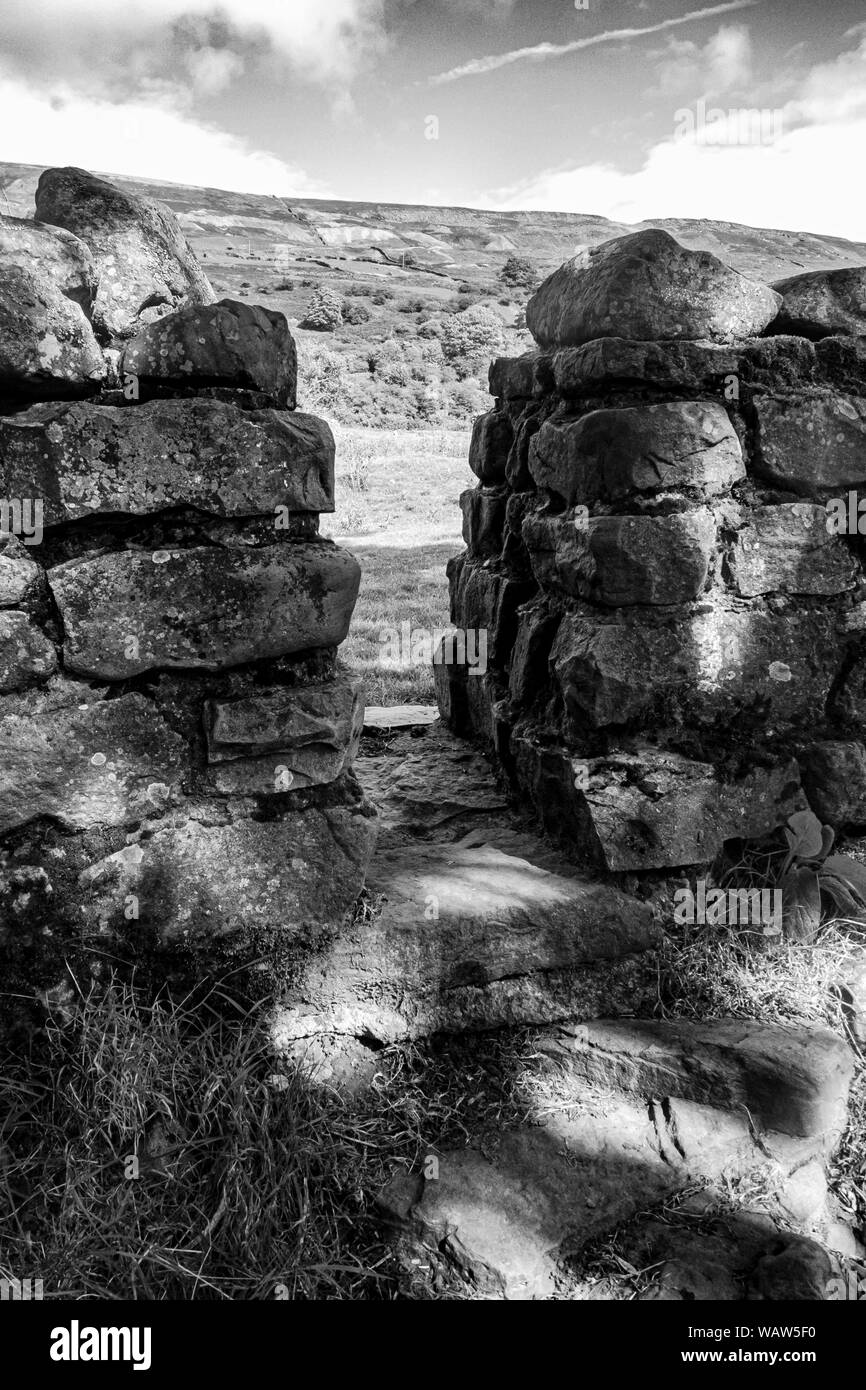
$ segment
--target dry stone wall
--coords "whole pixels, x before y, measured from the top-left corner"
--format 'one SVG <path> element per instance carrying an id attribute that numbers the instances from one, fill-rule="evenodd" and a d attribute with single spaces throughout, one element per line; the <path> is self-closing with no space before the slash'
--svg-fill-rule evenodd
<path id="1" fill-rule="evenodd" d="M 807 804 L 834 827 L 866 822 L 866 586 L 857 492 L 866 488 L 866 310 L 863 273 L 799 278 L 774 290 L 744 279 L 705 253 L 688 252 L 663 231 L 647 231 L 608 243 L 569 262 L 546 281 L 529 303 L 526 322 L 541 346 L 521 357 L 493 362 L 489 383 L 496 407 L 475 425 L 469 459 L 479 485 L 462 495 L 466 550 L 448 564 L 454 627 L 487 630 L 487 670 L 455 660 L 447 637 L 435 669 L 442 711 L 456 730 L 481 738 L 545 822 L 586 862 L 622 873 L 708 863 L 730 839 L 760 837 Z M 776 333 L 792 321 L 810 337 Z"/>
<path id="2" fill-rule="evenodd" d="M 71 971 L 80 984 L 118 962 L 155 975 L 197 979 L 222 965 L 286 964 L 339 926 L 362 886 L 376 825 L 351 770 L 364 719 L 361 688 L 336 671 L 336 649 L 346 636 L 361 577 L 355 558 L 318 535 L 318 515 L 334 508 L 334 441 L 325 422 L 295 409 L 295 347 L 283 315 L 215 297 L 172 215 L 75 170 L 50 170 L 40 180 L 36 222 L 0 218 L 0 791 L 0 937 L 6 996 L 62 993 Z"/>

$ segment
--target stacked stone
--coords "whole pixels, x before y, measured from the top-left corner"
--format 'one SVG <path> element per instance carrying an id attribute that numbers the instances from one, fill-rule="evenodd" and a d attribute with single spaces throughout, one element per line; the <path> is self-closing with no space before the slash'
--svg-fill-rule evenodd
<path id="1" fill-rule="evenodd" d="M 866 275 L 855 271 L 800 277 L 776 291 L 735 273 L 707 253 L 687 251 L 659 229 L 609 241 L 565 264 L 533 295 L 526 315 L 538 349 L 491 365 L 490 382 L 496 408 L 476 422 L 469 457 L 479 485 L 461 496 L 467 549 L 449 563 L 453 624 L 460 629 L 487 629 L 487 674 L 452 661 L 447 638 L 436 671 L 441 709 L 457 730 L 481 738 L 545 822 L 587 863 L 618 872 L 707 864 L 728 839 L 762 837 L 807 803 L 834 826 L 866 822 L 866 592 L 863 539 L 833 523 L 866 481 L 866 338 Z"/>
<path id="2" fill-rule="evenodd" d="M 215 297 L 172 215 L 76 170 L 50 170 L 40 179 L 35 222 L 0 217 L 0 496 L 5 508 L 0 546 L 0 947 L 6 957 L 5 990 L 27 994 L 59 987 L 68 964 L 79 980 L 113 962 L 134 962 L 144 975 L 199 977 L 222 966 L 270 960 L 278 967 L 337 927 L 361 889 L 375 825 L 350 769 L 364 718 L 359 684 L 336 673 L 336 649 L 346 636 L 361 577 L 354 557 L 318 535 L 318 515 L 334 508 L 334 441 L 326 423 L 296 409 L 296 349 L 282 314 Z"/>

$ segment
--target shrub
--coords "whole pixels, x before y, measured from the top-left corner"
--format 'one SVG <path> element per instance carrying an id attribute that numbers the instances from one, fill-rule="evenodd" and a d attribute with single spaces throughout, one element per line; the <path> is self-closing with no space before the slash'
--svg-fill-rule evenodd
<path id="1" fill-rule="evenodd" d="M 442 323 L 441 338 L 446 357 L 453 361 L 468 364 L 493 354 L 501 348 L 503 337 L 503 325 L 498 315 L 486 306 L 478 305 L 448 316 Z"/>
<path id="2" fill-rule="evenodd" d="M 500 281 L 511 287 L 534 288 L 538 281 L 538 273 L 533 263 L 526 256 L 512 255 L 507 258 L 499 274 Z"/>
<path id="3" fill-rule="evenodd" d="M 305 316 L 300 325 L 304 329 L 331 332 L 341 325 L 343 318 L 340 301 L 335 292 L 326 287 L 319 287 L 313 295 L 307 307 Z"/>
<path id="4" fill-rule="evenodd" d="M 357 325 L 365 323 L 369 321 L 371 317 L 370 311 L 363 303 L 355 303 L 344 299 L 342 305 L 342 316 L 343 322 L 352 325 Z"/>
<path id="5" fill-rule="evenodd" d="M 275 283 L 273 287 L 273 291 L 292 291 L 295 287 L 295 282 L 289 278 L 280 278 Z"/>

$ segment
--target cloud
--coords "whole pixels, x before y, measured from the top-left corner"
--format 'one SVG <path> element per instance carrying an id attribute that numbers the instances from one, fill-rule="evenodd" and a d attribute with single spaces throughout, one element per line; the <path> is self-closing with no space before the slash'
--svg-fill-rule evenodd
<path id="1" fill-rule="evenodd" d="M 686 90 L 707 96 L 744 87 L 750 82 L 752 74 L 752 49 L 749 31 L 742 25 L 723 26 L 702 46 L 693 42 L 670 39 L 666 50 L 658 56 L 659 70 L 659 83 L 650 94 L 667 94 Z"/>
<path id="2" fill-rule="evenodd" d="M 504 209 L 558 210 L 600 214 L 627 223 L 672 217 L 702 218 L 741 222 L 759 227 L 806 230 L 866 241 L 866 208 L 858 175 L 866 145 L 866 26 L 859 26 L 850 36 L 860 38 L 859 46 L 813 68 L 800 79 L 800 92 L 774 111 L 776 132 L 767 134 L 768 122 L 752 123 L 753 143 L 740 143 L 745 128 L 737 108 L 707 127 L 664 139 L 651 147 L 640 170 L 625 173 L 608 162 L 548 169 L 520 183 L 487 193 L 479 205 Z"/>
<path id="3" fill-rule="evenodd" d="M 442 85 L 467 77 L 480 75 L 520 61 L 540 61 L 565 55 L 602 44 L 626 40 L 664 31 L 689 22 L 752 7 L 761 0 L 726 0 L 726 2 L 702 10 L 692 11 L 680 16 L 675 16 L 646 27 L 612 30 L 561 44 L 543 43 L 473 60 L 428 78 L 430 85 Z"/>
<path id="4" fill-rule="evenodd" d="M 112 102 L 81 95 L 69 88 L 55 87 L 50 95 L 35 90 L 23 80 L 0 76 L 0 127 L 4 132 L 4 157 L 11 161 L 31 164 L 74 165 L 131 176 L 280 196 L 332 196 L 327 188 L 310 179 L 303 171 L 269 152 L 251 148 L 246 141 L 192 118 L 186 111 L 167 102 L 142 99 Z"/>
<path id="5" fill-rule="evenodd" d="M 108 74 L 114 79 L 125 69 L 132 76 L 149 68 L 148 59 L 158 64 L 196 21 L 222 27 L 223 41 L 219 46 L 243 55 L 245 51 L 268 50 L 289 63 L 297 74 L 318 82 L 349 78 L 370 54 L 384 45 L 384 0 L 149 0 L 143 5 L 118 3 L 114 0 L 27 0 L 26 4 L 5 7 L 0 17 L 0 37 L 7 60 L 20 70 L 32 72 L 59 71 L 69 77 L 69 63 L 75 63 L 79 77 L 88 71 L 94 86 Z"/>

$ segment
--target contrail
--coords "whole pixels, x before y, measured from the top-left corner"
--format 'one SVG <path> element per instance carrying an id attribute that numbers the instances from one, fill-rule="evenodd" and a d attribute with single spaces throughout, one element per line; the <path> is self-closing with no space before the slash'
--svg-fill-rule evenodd
<path id="1" fill-rule="evenodd" d="M 429 85 L 441 85 L 467 77 L 483 74 L 523 60 L 541 60 L 564 55 L 600 44 L 652 34 L 696 20 L 715 16 L 755 5 L 760 0 L 728 0 L 724 3 L 664 20 L 645 28 L 626 28 L 605 32 L 559 45 L 545 43 L 479 58 L 430 77 Z"/>

